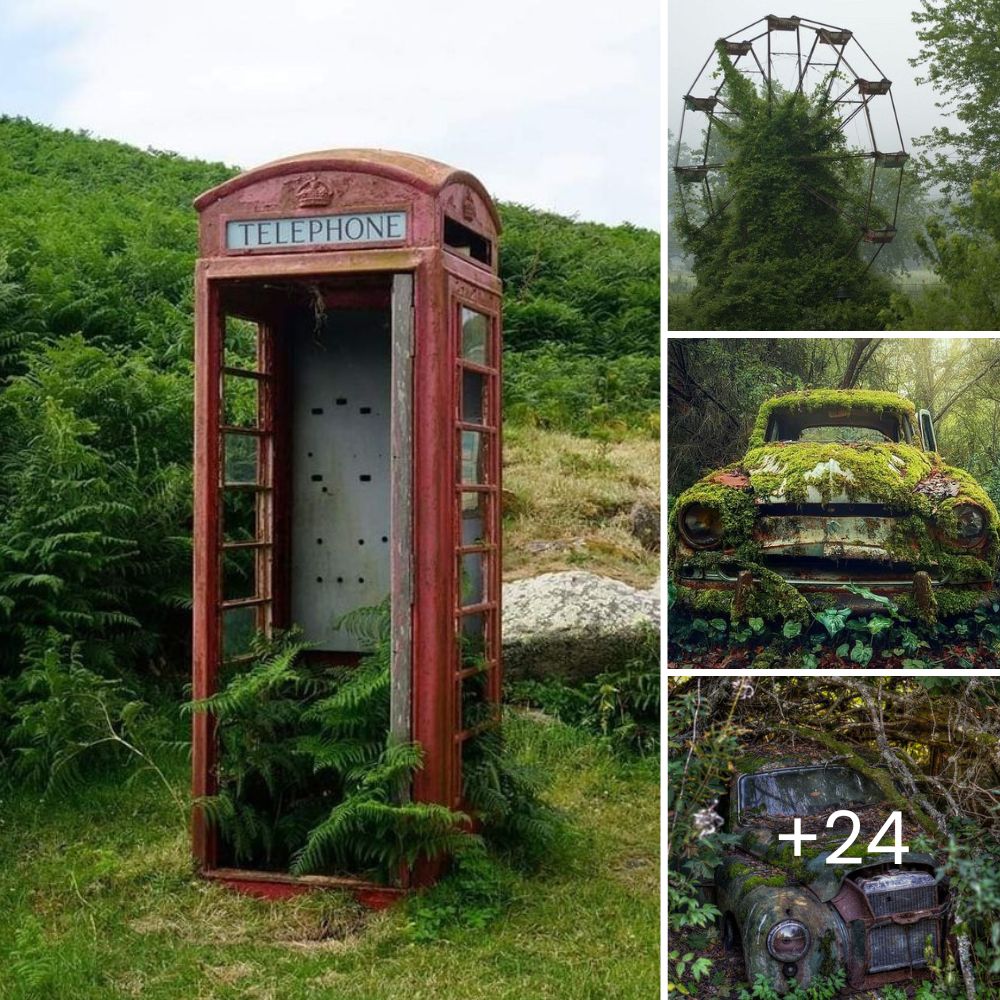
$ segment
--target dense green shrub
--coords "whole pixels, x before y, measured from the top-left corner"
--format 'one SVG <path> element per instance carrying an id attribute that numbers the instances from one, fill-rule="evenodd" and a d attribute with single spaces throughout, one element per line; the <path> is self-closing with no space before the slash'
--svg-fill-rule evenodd
<path id="1" fill-rule="evenodd" d="M 565 430 L 583 435 L 598 434 L 617 427 L 623 430 L 640 430 L 654 435 L 658 429 L 659 403 L 659 363 L 655 357 L 633 354 L 610 358 L 578 354 L 565 344 L 551 344 L 539 348 L 511 353 L 505 359 L 504 397 L 506 418 L 511 421 L 528 423 L 548 429 Z"/>

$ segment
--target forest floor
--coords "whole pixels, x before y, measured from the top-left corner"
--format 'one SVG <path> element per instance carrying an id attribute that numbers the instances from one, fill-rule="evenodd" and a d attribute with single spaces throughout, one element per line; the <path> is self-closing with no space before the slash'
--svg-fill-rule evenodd
<path id="1" fill-rule="evenodd" d="M 628 528 L 628 515 L 636 500 L 659 503 L 659 442 L 651 438 L 629 437 L 619 441 L 602 441 L 521 426 L 505 427 L 504 448 L 505 533 L 504 538 L 504 579 L 516 579 L 548 572 L 579 569 L 615 578 L 631 585 L 646 588 L 654 583 L 660 572 L 659 552 L 646 551 Z"/>
<path id="2" fill-rule="evenodd" d="M 459 927 L 428 943 L 414 938 L 410 902 L 379 913 L 363 910 L 344 895 L 325 892 L 275 904 L 244 897 L 193 876 L 186 820 L 188 769 L 186 754 L 161 763 L 177 802 L 150 770 L 128 781 L 113 773 L 46 798 L 23 791 L 2 793 L 0 819 L 0 996 L 7 1000 L 107 1000 L 136 997 L 146 1000 L 293 1000 L 334 996 L 340 1000 L 427 1000 L 460 996 L 465 1000 L 647 1000 L 657 994 L 659 971 L 658 761 L 651 759 L 622 761 L 582 731 L 536 716 L 512 719 L 511 742 L 520 758 L 541 765 L 555 777 L 547 797 L 569 815 L 573 848 L 541 874 L 515 877 L 515 900 L 499 919 L 483 928 Z"/>
<path id="3" fill-rule="evenodd" d="M 995 669 L 1000 666 L 1000 657 L 990 641 L 982 640 L 975 642 L 955 642 L 922 652 L 920 658 L 887 650 L 866 664 L 853 661 L 847 656 L 838 655 L 835 649 L 824 650 L 813 662 L 803 660 L 808 651 L 803 647 L 789 648 L 787 642 L 778 646 L 759 645 L 747 647 L 709 646 L 683 649 L 669 643 L 667 665 L 670 670 L 712 669 L 740 670 L 751 669 L 815 669 L 819 671 L 840 670 L 875 670 L 879 672 L 901 669 Z"/>

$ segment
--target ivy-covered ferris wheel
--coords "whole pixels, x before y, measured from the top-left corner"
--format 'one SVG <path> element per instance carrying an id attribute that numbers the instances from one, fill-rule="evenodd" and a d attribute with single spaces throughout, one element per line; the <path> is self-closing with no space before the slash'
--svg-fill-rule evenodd
<path id="1" fill-rule="evenodd" d="M 731 147 L 725 138 L 739 128 L 744 113 L 730 95 L 741 77 L 768 106 L 795 93 L 809 98 L 815 116 L 825 116 L 839 136 L 825 156 L 838 162 L 837 186 L 808 187 L 808 176 L 803 181 L 812 197 L 840 215 L 855 238 L 844 250 L 852 254 L 861 245 L 869 247 L 869 266 L 884 246 L 894 239 L 905 165 L 909 158 L 902 135 L 890 81 L 851 30 L 797 16 L 787 17 L 768 15 L 718 40 L 683 99 L 684 103 L 673 167 L 682 215 L 700 228 L 721 217 L 735 196 L 731 175 Z"/>

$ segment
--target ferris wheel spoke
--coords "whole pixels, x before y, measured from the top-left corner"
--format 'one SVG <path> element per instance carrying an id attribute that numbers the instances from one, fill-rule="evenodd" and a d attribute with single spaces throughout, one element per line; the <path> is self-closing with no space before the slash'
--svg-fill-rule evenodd
<path id="1" fill-rule="evenodd" d="M 728 35 L 724 36 L 723 40 L 728 40 L 748 30 L 756 25 L 766 21 L 766 17 L 761 17 L 742 28 L 735 31 Z"/>
<path id="2" fill-rule="evenodd" d="M 840 63 L 843 59 L 844 50 L 848 42 L 844 42 L 841 46 L 838 52 L 838 57 L 830 76 L 821 106 L 825 106 L 834 82 L 838 75 Z M 850 88 L 844 94 L 849 92 Z"/>
<path id="3" fill-rule="evenodd" d="M 819 35 L 817 33 L 812 46 L 807 57 L 804 69 L 800 64 L 798 83 L 796 90 L 800 93 L 803 93 L 803 87 L 805 74 L 808 70 L 814 53 L 819 40 Z"/>

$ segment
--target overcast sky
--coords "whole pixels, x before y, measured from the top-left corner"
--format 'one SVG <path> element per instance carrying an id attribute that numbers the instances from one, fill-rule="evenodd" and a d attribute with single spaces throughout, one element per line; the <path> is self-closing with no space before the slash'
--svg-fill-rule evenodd
<path id="1" fill-rule="evenodd" d="M 119 140 L 246 167 L 297 152 L 336 147 L 375 146 L 427 155 L 475 172 L 495 196 L 586 219 L 658 228 L 659 0 L 503 0 L 497 4 L 450 0 L 168 0 L 2 0 L 0 24 L 0 112 Z"/>
<path id="2" fill-rule="evenodd" d="M 668 0 L 668 120 L 671 131 L 677 135 L 682 107 L 682 96 L 691 85 L 716 40 L 740 29 L 756 18 L 771 14 L 788 17 L 793 14 L 852 30 L 856 38 L 893 83 L 892 91 L 907 148 L 912 152 L 912 138 L 928 132 L 943 119 L 935 104 L 936 96 L 929 86 L 917 87 L 913 79 L 920 73 L 909 66 L 908 59 L 918 54 L 919 46 L 910 12 L 918 6 L 917 0 L 809 0 L 808 4 L 785 9 L 780 6 L 761 6 L 741 0 L 713 0 L 709 5 L 682 0 Z M 853 43 L 849 43 L 845 53 L 852 62 Z M 738 38 L 751 37 L 761 31 L 759 27 Z M 696 97 L 701 95 L 707 81 L 704 77 Z M 794 48 L 794 34 L 783 36 L 791 39 Z M 859 73 L 866 71 L 856 64 Z"/>

